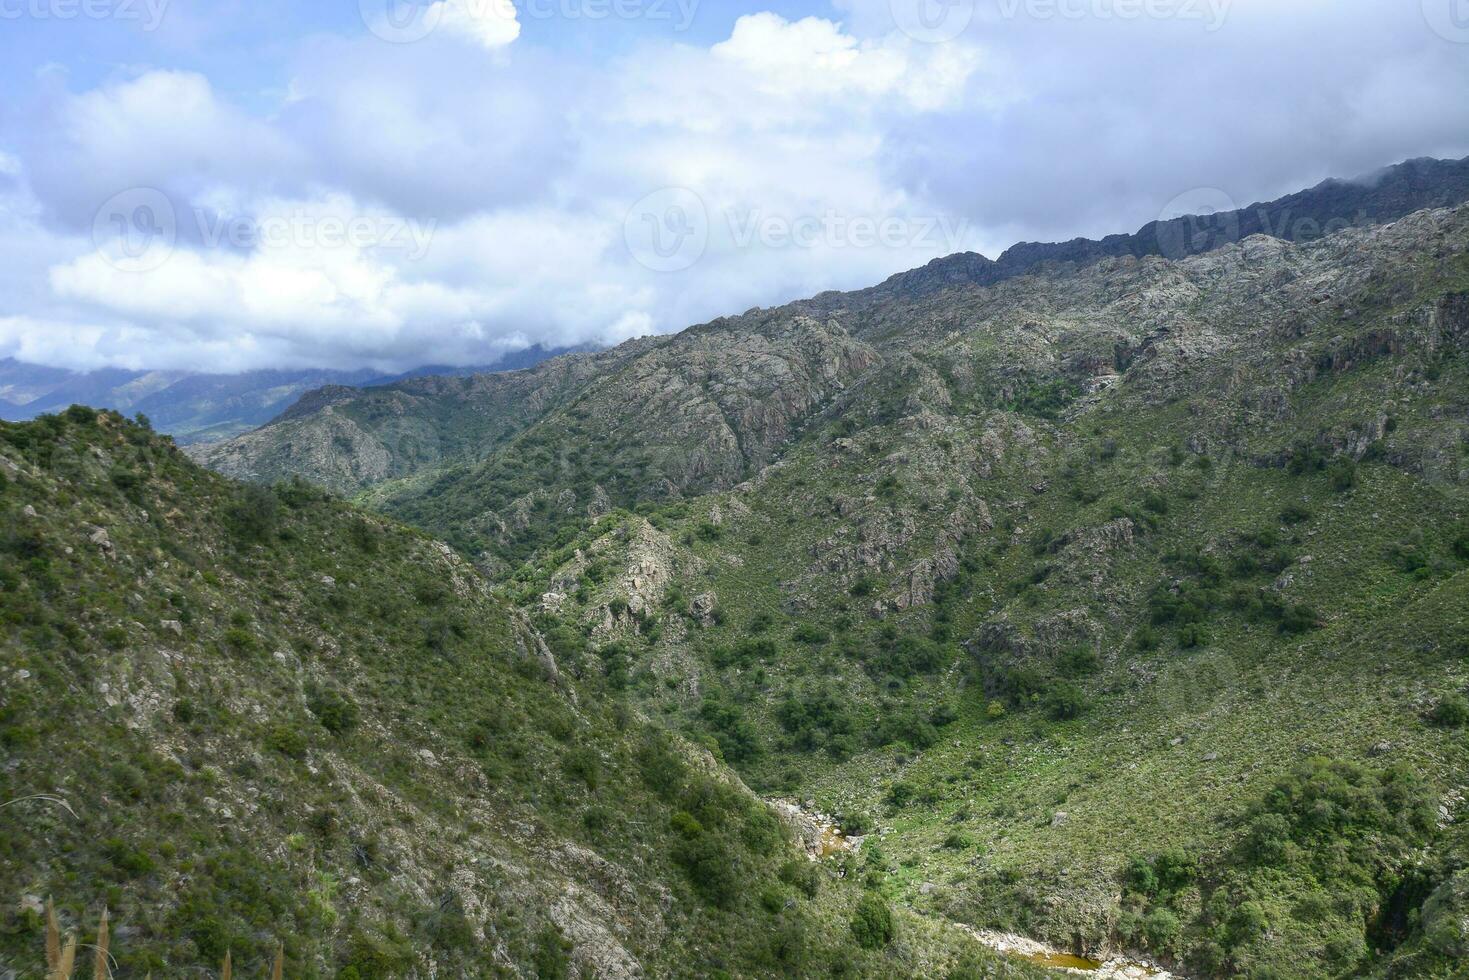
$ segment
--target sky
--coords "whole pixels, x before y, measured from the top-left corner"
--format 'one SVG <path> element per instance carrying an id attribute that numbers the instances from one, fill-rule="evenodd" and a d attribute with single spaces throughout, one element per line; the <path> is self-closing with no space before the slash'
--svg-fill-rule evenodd
<path id="1" fill-rule="evenodd" d="M 220 371 L 308 367 L 401 371 L 425 364 L 480 365 L 527 346 L 606 345 L 832 289 L 856 289 L 957 250 L 996 255 L 1011 243 L 1126 232 L 1199 201 L 1216 208 L 1270 199 L 1333 176 L 1350 177 L 1411 157 L 1469 155 L 1469 0 L 530 0 L 0 0 L 0 356 L 83 370 L 106 366 Z"/>

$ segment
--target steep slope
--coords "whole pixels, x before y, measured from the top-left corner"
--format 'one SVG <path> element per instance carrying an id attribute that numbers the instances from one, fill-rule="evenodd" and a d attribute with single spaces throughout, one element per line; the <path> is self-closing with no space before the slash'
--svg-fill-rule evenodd
<path id="1" fill-rule="evenodd" d="M 310 396 L 273 423 L 229 443 L 200 450 L 195 456 L 208 466 L 238 478 L 269 481 L 297 474 L 344 493 L 450 466 L 460 469 L 454 480 L 475 472 L 475 465 L 505 448 L 507 438 L 569 401 L 586 382 L 608 382 L 632 360 L 641 358 L 643 371 L 670 371 L 682 388 L 700 381 L 694 373 L 702 368 L 727 389 L 741 385 L 746 358 L 735 365 L 710 359 L 696 338 L 759 334 L 770 321 L 810 321 L 820 329 L 837 317 L 841 331 L 863 338 L 881 310 L 957 288 L 994 285 L 1048 267 L 1082 267 L 1105 259 L 1164 257 L 1175 259 L 1215 250 L 1258 234 L 1305 242 L 1336 230 L 1390 222 L 1421 209 L 1457 206 L 1469 200 L 1469 159 L 1459 161 L 1413 160 L 1352 181 L 1334 180 L 1279 200 L 1223 214 L 1186 217 L 1146 226 L 1135 234 L 1057 244 L 1020 243 L 995 261 L 969 252 L 942 258 L 864 291 L 824 294 L 779 308 L 722 319 L 674 338 L 644 339 L 544 371 L 446 386 L 414 383 L 358 392 L 340 388 Z M 720 415 L 723 407 L 700 405 L 695 411 L 708 425 L 695 435 L 687 429 L 699 421 L 678 421 L 685 448 L 705 454 L 695 465 L 728 471 L 736 456 L 755 460 L 761 452 L 724 454 L 732 437 Z M 598 434 L 633 438 L 643 433 L 642 403 L 630 398 L 600 407 L 614 412 Z M 649 459 L 644 489 L 665 480 L 682 490 L 690 476 L 679 462 L 666 469 Z M 784 439 L 787 412 L 781 411 L 770 433 L 756 433 L 756 438 Z M 772 348 L 752 356 L 802 357 Z M 497 498 L 488 505 L 496 510 L 506 503 Z"/>
<path id="2" fill-rule="evenodd" d="M 605 370 L 595 359 L 576 394 L 549 405 L 484 458 L 373 486 L 362 499 L 442 535 L 492 573 L 500 593 L 528 614 L 552 645 L 671 727 L 705 743 L 760 792 L 807 799 L 870 839 L 854 866 L 864 883 L 902 905 L 979 927 L 1023 931 L 1082 953 L 1138 948 L 1195 976 L 1455 976 L 1469 950 L 1466 819 L 1469 755 L 1469 287 L 1469 207 L 1455 206 L 1292 240 L 1259 234 L 1178 261 L 1145 251 L 1048 260 L 985 283 L 991 263 L 971 255 L 872 290 L 746 313 L 642 345 Z M 1438 165 L 1414 164 L 1386 175 L 1373 217 L 1437 193 Z M 1374 188 L 1332 183 L 1290 205 L 1357 206 Z"/>
<path id="3" fill-rule="evenodd" d="M 266 482 L 297 476 L 338 492 L 351 493 L 371 485 L 457 461 L 472 460 L 487 454 L 548 412 L 570 400 L 591 378 L 658 342 L 635 341 L 600 355 L 568 354 L 520 371 L 453 377 L 416 378 L 369 389 L 329 386 L 307 393 L 269 425 L 226 442 L 190 448 L 191 455 L 208 467 L 235 478 Z"/>
<path id="4" fill-rule="evenodd" d="M 41 902 L 54 894 L 65 928 L 90 938 L 104 906 L 110 910 L 117 976 L 182 975 L 213 969 L 228 951 L 245 975 L 263 975 L 280 941 L 290 977 L 754 975 L 940 973 L 959 967 L 1024 974 L 994 961 L 963 935 L 900 915 L 895 939 L 854 947 L 849 927 L 858 891 L 800 854 L 776 816 L 708 755 L 644 722 L 584 661 L 557 655 L 447 547 L 295 484 L 269 489 L 236 485 L 194 466 L 168 442 L 116 414 L 77 408 L 32 423 L 0 426 L 0 747 L 1 888 L 10 896 L 0 926 L 0 964 L 30 973 L 41 963 Z"/>
<path id="5" fill-rule="evenodd" d="M 732 487 L 753 470 L 771 462 L 811 415 L 827 405 L 851 381 L 872 369 L 880 360 L 872 349 L 848 336 L 840 327 L 774 311 L 698 328 L 630 353 L 609 370 L 604 360 L 582 390 L 500 447 L 484 463 L 449 468 L 426 477 L 374 488 L 369 498 L 388 512 L 423 527 L 443 529 L 457 546 L 492 561 L 516 560 L 542 542 L 616 506 Z"/>
<path id="6" fill-rule="evenodd" d="M 1462 731 L 1469 632 L 1469 209 L 1461 207 L 1298 245 L 1258 237 L 1184 262 L 1127 258 L 869 306 L 860 333 L 882 365 L 845 386 L 775 463 L 731 491 L 661 504 L 549 542 L 507 586 L 547 629 L 615 656 L 634 696 L 713 744 L 760 789 L 805 797 L 882 837 L 865 863 L 895 898 L 978 925 L 1026 931 L 1092 952 L 1133 945 L 1200 975 L 1327 976 L 1368 971 L 1447 976 L 1462 944 L 1463 809 L 1469 753 Z"/>

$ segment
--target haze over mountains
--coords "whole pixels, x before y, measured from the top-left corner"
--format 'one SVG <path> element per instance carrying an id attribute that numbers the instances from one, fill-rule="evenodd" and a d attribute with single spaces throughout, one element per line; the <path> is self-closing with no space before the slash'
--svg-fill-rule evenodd
<path id="1" fill-rule="evenodd" d="M 269 421 L 296 401 L 302 394 L 325 385 L 367 386 L 385 384 L 409 377 L 473 373 L 477 371 L 516 370 L 567 351 L 532 347 L 479 368 L 424 367 L 407 372 L 387 375 L 368 370 L 346 371 L 318 370 L 263 370 L 226 374 L 110 369 L 81 372 L 24 363 L 13 358 L 0 359 L 0 418 L 16 422 L 78 404 L 101 406 L 128 414 L 144 413 L 159 431 L 172 435 L 181 443 L 208 442 L 233 436 Z"/>

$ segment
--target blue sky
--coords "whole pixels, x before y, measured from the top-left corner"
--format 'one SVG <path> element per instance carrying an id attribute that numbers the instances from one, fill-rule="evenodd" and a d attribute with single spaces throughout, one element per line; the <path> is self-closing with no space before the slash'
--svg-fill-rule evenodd
<path id="1" fill-rule="evenodd" d="M 1128 230 L 1174 211 L 1242 204 L 1418 155 L 1465 156 L 1469 145 L 1469 0 L 850 0 L 736 3 L 696 0 L 259 0 L 0 0 L 0 355 L 59 365 L 233 369 L 273 366 L 408 368 L 423 363 L 484 363 L 526 344 L 610 343 L 832 288 L 856 288 L 954 251 Z"/>

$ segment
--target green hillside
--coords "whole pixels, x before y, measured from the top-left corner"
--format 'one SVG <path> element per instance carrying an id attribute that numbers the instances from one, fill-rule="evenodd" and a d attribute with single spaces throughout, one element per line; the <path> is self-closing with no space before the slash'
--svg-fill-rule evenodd
<path id="1" fill-rule="evenodd" d="M 77 408 L 30 423 L 0 425 L 0 669 L 5 695 L 0 711 L 0 887 L 8 896 L 0 923 L 0 964 L 36 976 L 43 966 L 43 902 L 54 896 L 63 929 L 89 942 L 106 907 L 117 976 L 211 975 L 228 952 L 242 975 L 264 975 L 282 942 L 288 977 L 889 975 L 994 969 L 1021 976 L 957 932 L 899 910 L 894 926 L 858 944 L 851 927 L 865 890 L 834 863 L 810 864 L 776 815 L 706 753 L 644 719 L 588 659 L 548 649 L 535 629 L 447 547 L 299 483 L 267 488 L 236 484 L 195 467 L 168 440 L 114 414 Z"/>
<path id="2" fill-rule="evenodd" d="M 486 576 L 493 601 L 535 630 L 584 698 L 626 705 L 650 726 L 702 747 L 761 796 L 800 800 L 866 838 L 856 856 L 819 864 L 919 921 L 1016 933 L 1097 958 L 1127 950 L 1190 977 L 1462 976 L 1469 957 L 1469 403 L 1469 207 L 1458 205 L 1295 242 L 1254 235 L 1175 262 L 1147 251 L 1071 260 L 1059 251 L 1000 276 L 976 257 L 955 257 L 866 290 L 764 309 L 499 380 L 487 401 L 430 398 L 371 430 L 380 475 L 348 483 L 359 503 L 442 538 Z M 233 474 L 319 478 L 357 465 L 354 451 L 310 453 L 344 417 L 387 419 L 382 395 L 337 394 L 328 406 L 263 429 L 210 460 Z M 471 430 L 482 437 L 435 461 L 392 449 L 381 433 L 443 422 L 496 398 L 515 408 Z"/>

